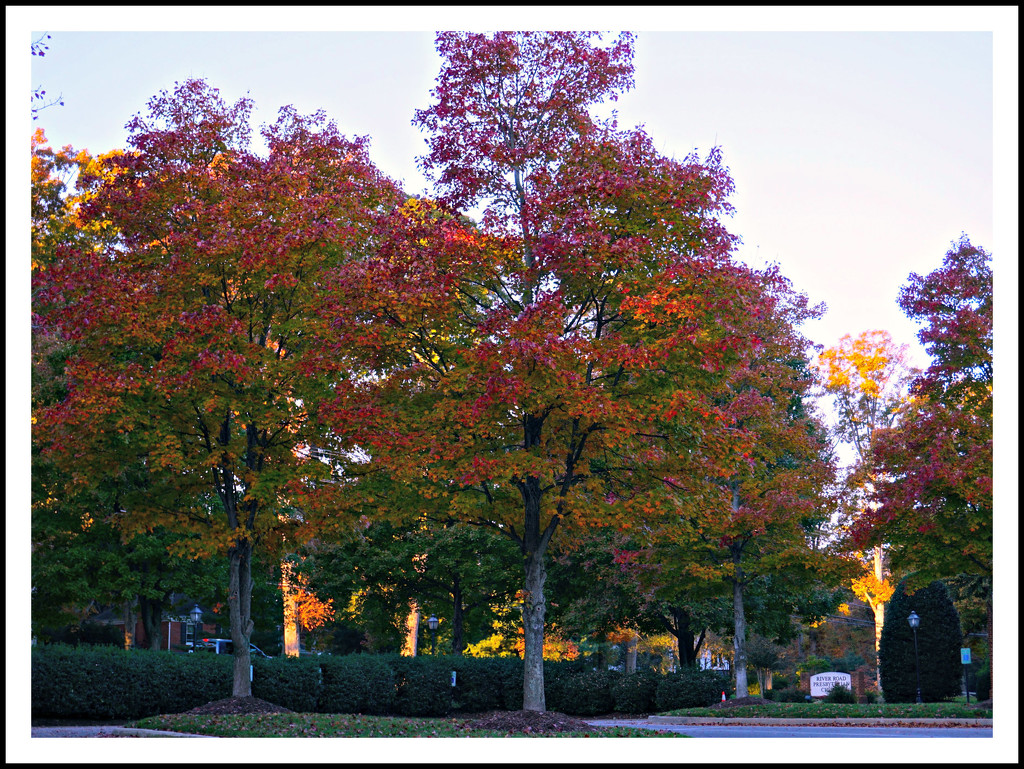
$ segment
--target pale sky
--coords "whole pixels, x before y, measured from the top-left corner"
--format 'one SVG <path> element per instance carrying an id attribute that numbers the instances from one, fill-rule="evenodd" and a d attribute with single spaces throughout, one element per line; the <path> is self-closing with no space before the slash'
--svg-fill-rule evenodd
<path id="1" fill-rule="evenodd" d="M 1017 453 L 1013 428 L 1016 420 L 1018 137 L 1016 8 L 699 8 L 640 6 L 627 8 L 508 7 L 394 6 L 236 8 L 232 7 L 7 7 L 8 225 L 8 297 L 8 360 L 28 360 L 27 295 L 28 263 L 27 134 L 41 126 L 51 143 L 99 153 L 126 146 L 125 124 L 154 94 L 192 76 L 206 78 L 230 102 L 248 94 L 255 101 L 254 130 L 288 103 L 305 113 L 323 108 L 346 135 L 369 135 L 371 158 L 411 194 L 428 190 L 415 165 L 427 146 L 411 122 L 415 108 L 425 108 L 441 61 L 434 50 L 433 29 L 562 29 L 636 29 L 636 86 L 616 103 L 621 128 L 643 123 L 662 153 L 679 157 L 720 145 L 737 187 L 729 230 L 743 238 L 738 256 L 756 267 L 775 260 L 797 288 L 830 308 L 825 318 L 804 330 L 819 345 L 835 345 L 841 336 L 881 327 L 911 347 L 914 363 L 928 364 L 916 340 L 917 327 L 900 312 L 895 300 L 909 273 L 933 271 L 961 232 L 995 255 L 997 456 Z M 27 377 L 9 389 L 8 408 L 17 422 L 13 446 L 27 446 Z M 36 85 L 65 100 L 31 121 L 26 101 Z M 45 59 L 29 57 L 29 42 L 45 31 L 52 35 Z M 996 473 L 996 499 L 1016 508 L 1016 498 Z M 1015 681 L 1010 653 L 1002 655 L 1003 679 Z M 1000 532 L 1016 535 L 1016 514 Z M 1007 626 L 1005 650 L 1015 642 L 1016 631 Z M 954 739 L 944 756 L 956 755 L 962 742 Z"/>
<path id="2" fill-rule="evenodd" d="M 927 272 L 938 266 L 953 240 L 965 231 L 975 244 L 993 252 L 993 33 L 983 31 L 903 32 L 640 32 L 636 42 L 636 86 L 615 105 L 622 128 L 643 124 L 662 152 L 679 157 L 719 144 L 736 183 L 735 214 L 726 225 L 743 240 L 737 255 L 755 267 L 776 260 L 798 288 L 829 307 L 826 317 L 805 329 L 818 344 L 834 345 L 842 335 L 882 327 L 913 348 L 916 363 L 927 362 L 916 343 L 916 328 L 895 305 L 899 288 L 910 272 Z M 49 107 L 36 121 L 52 144 L 99 152 L 126 146 L 125 123 L 159 91 L 189 77 L 206 78 L 230 103 L 247 94 L 255 101 L 254 126 L 273 121 L 280 106 L 291 104 L 304 113 L 323 108 L 347 135 L 369 135 L 374 162 L 413 194 L 429 191 L 415 160 L 426 151 L 424 136 L 411 123 L 414 110 L 431 104 L 430 90 L 440 65 L 431 32 L 61 32 L 60 17 L 31 31 L 51 33 L 47 56 L 31 58 L 31 84 L 63 97 L 64 106 Z"/>

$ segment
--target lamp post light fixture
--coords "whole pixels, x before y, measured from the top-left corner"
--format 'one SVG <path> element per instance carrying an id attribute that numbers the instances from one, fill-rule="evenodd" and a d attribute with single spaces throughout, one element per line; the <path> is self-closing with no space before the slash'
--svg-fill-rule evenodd
<path id="1" fill-rule="evenodd" d="M 190 611 L 189 616 L 193 624 L 193 651 L 197 648 L 198 640 L 201 630 L 202 611 L 197 602 Z"/>
<path id="2" fill-rule="evenodd" d="M 435 656 L 436 650 L 436 632 L 439 625 L 439 619 L 433 614 L 428 618 L 427 623 L 431 633 L 431 652 L 432 656 Z"/>
<path id="3" fill-rule="evenodd" d="M 914 636 L 915 664 L 917 679 L 917 691 L 916 702 L 919 704 L 923 703 L 921 691 L 919 659 L 917 637 L 917 629 L 920 624 L 920 618 L 913 610 L 908 617 L 908 622 L 913 631 Z"/>

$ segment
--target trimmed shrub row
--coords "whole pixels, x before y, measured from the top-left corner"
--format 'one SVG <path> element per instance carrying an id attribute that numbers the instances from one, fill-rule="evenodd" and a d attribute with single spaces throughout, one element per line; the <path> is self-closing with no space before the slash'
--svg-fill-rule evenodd
<path id="1" fill-rule="evenodd" d="M 349 713 L 430 717 L 448 714 L 520 709 L 522 704 L 522 660 L 511 658 L 419 657 L 358 654 L 338 657 L 253 659 L 253 695 L 298 712 Z M 32 716 L 39 718 L 90 718 L 128 719 L 184 711 L 231 695 L 232 658 L 220 655 L 167 653 L 99 647 L 48 645 L 32 649 Z M 544 663 L 546 709 L 584 717 L 609 712 L 640 713 L 713 704 L 729 684 L 721 674 L 710 671 L 691 671 L 663 676 L 650 672 L 625 673 L 588 670 L 581 661 Z"/>
<path id="2" fill-rule="evenodd" d="M 114 719 L 183 712 L 208 702 L 230 696 L 232 685 L 232 661 L 229 657 L 213 655 L 184 655 L 120 649 L 106 646 L 75 647 L 64 645 L 49 645 L 33 648 L 31 658 L 32 717 Z"/>

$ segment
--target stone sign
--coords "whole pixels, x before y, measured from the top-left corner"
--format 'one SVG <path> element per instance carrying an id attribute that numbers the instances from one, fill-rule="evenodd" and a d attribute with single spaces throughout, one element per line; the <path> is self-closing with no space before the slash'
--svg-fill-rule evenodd
<path id="1" fill-rule="evenodd" d="M 827 695 L 831 689 L 837 686 L 844 686 L 852 691 L 852 681 L 850 673 L 836 672 L 825 672 L 811 676 L 810 681 L 810 693 L 812 697 L 823 697 Z"/>

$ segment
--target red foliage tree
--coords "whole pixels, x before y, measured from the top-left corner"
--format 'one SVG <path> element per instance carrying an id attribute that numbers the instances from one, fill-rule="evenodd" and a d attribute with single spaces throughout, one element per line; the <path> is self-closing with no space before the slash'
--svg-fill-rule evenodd
<path id="1" fill-rule="evenodd" d="M 714 391 L 703 441 L 721 443 L 727 450 L 704 450 L 701 470 L 672 479 L 682 514 L 656 531 L 655 551 L 663 563 L 671 564 L 662 576 L 681 596 L 727 595 L 732 599 L 734 660 L 737 696 L 745 696 L 747 684 L 746 640 L 748 625 L 745 606 L 752 584 L 768 589 L 776 606 L 768 607 L 760 621 L 770 624 L 767 614 L 801 614 L 816 593 L 834 586 L 846 571 L 849 563 L 815 541 L 831 510 L 830 489 L 835 477 L 824 427 L 807 408 L 806 399 L 814 379 L 809 369 L 810 343 L 797 331 L 802 322 L 820 315 L 820 309 L 808 306 L 806 297 L 797 293 L 775 268 L 758 275 L 759 285 L 745 324 L 750 347 L 742 351 L 723 382 Z"/>
<path id="2" fill-rule="evenodd" d="M 442 194 L 437 203 L 413 202 L 393 219 L 394 232 L 376 258 L 341 269 L 334 284 L 336 349 L 356 356 L 365 374 L 339 383 L 333 414 L 339 439 L 364 448 L 366 457 L 351 466 L 353 492 L 380 476 L 421 489 L 423 512 L 495 527 L 519 544 L 524 562 L 524 709 L 544 711 L 543 672 L 545 558 L 555 531 L 595 526 L 633 526 L 674 510 L 678 501 L 665 480 L 698 468 L 695 454 L 717 451 L 715 442 L 701 439 L 711 410 L 706 401 L 739 349 L 749 346 L 742 320 L 754 312 L 751 273 L 729 261 L 733 239 L 720 223 L 733 184 L 716 151 L 706 161 L 665 159 L 641 130 L 623 132 L 589 118 L 589 106 L 612 97 L 631 84 L 632 39 L 626 34 L 604 48 L 588 33 L 441 33 L 437 44 L 445 61 L 431 107 L 417 114 L 417 122 L 432 133 L 423 167 L 435 174 Z M 479 229 L 456 214 L 479 204 L 484 209 Z"/>
<path id="3" fill-rule="evenodd" d="M 900 305 L 910 317 L 924 324 L 918 336 L 934 361 L 913 383 L 911 400 L 899 425 L 880 434 L 878 451 L 879 467 L 883 472 L 875 496 L 880 506 L 864 518 L 857 532 L 863 540 L 882 538 L 891 545 L 892 559 L 925 581 L 962 574 L 992 576 L 992 274 L 989 254 L 963 237 L 946 255 L 943 266 L 926 276 L 912 275 L 900 294 Z"/>
<path id="4" fill-rule="evenodd" d="M 941 267 L 925 276 L 911 274 L 898 299 L 906 314 L 924 325 L 918 335 L 933 361 L 912 385 L 913 397 L 906 407 L 898 426 L 880 433 L 877 450 L 879 477 L 874 498 L 879 505 L 863 517 L 854 533 L 861 542 L 886 541 L 893 563 L 912 573 L 912 585 L 923 586 L 935 579 L 966 575 L 976 578 L 988 605 L 989 642 L 991 654 L 991 616 L 993 513 L 992 479 L 993 475 L 992 406 L 993 370 L 993 278 L 989 254 L 963 236 L 947 253 Z"/>
<path id="5" fill-rule="evenodd" d="M 320 354 L 326 327 L 320 307 L 325 273 L 372 243 L 375 211 L 392 208 L 398 200 L 395 188 L 379 174 L 367 157 L 365 141 L 347 141 L 321 113 L 306 118 L 287 107 L 264 133 L 270 152 L 264 159 L 248 150 L 250 101 L 244 99 L 229 107 L 208 84 L 192 79 L 151 99 L 147 116 L 129 122 L 131 150 L 108 159 L 106 179 L 95 179 L 96 194 L 80 211 L 86 224 L 111 228 L 118 236 L 107 248 L 66 248 L 52 268 L 37 276 L 36 321 L 75 345 L 67 366 L 68 393 L 59 403 L 41 411 L 36 437 L 75 485 L 88 485 L 141 465 L 148 481 L 125 500 L 117 522 L 128 535 L 159 527 L 192 534 L 199 547 L 190 556 L 226 555 L 230 562 L 229 613 L 235 652 L 234 695 L 248 696 L 252 553 L 255 547 L 277 548 L 285 538 L 316 523 L 315 510 L 301 504 L 297 495 L 331 470 L 311 457 L 308 447 L 322 442 L 315 408 L 330 380 L 329 361 Z"/>

